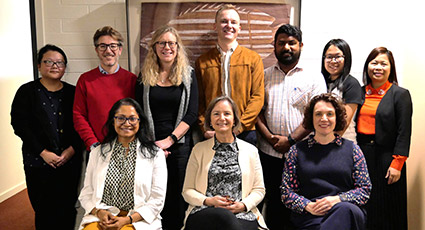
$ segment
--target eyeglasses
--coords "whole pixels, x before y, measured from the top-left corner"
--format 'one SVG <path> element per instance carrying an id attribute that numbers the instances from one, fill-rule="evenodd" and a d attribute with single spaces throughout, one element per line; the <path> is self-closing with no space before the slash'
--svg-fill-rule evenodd
<path id="1" fill-rule="evenodd" d="M 165 47 L 168 43 L 169 48 L 173 49 L 174 48 L 179 44 L 177 42 L 169 41 L 164 41 L 162 42 L 156 42 L 156 44 L 158 44 L 160 48 L 165 48 Z"/>
<path id="2" fill-rule="evenodd" d="M 43 62 L 47 67 L 51 67 L 56 64 L 57 67 L 59 68 L 63 68 L 67 65 L 62 61 L 59 61 L 55 62 L 50 60 L 44 60 Z"/>
<path id="3" fill-rule="evenodd" d="M 109 44 L 101 43 L 96 45 L 96 47 L 101 51 L 105 51 L 109 46 L 110 50 L 114 51 L 118 50 L 118 48 L 122 46 L 120 43 L 113 43 Z"/>
<path id="4" fill-rule="evenodd" d="M 129 121 L 129 124 L 134 125 L 136 125 L 139 121 L 140 119 L 136 117 L 128 117 L 128 118 L 124 116 L 114 116 L 114 118 L 119 125 L 121 125 L 125 123 L 127 121 Z"/>
<path id="5" fill-rule="evenodd" d="M 335 55 L 337 56 L 329 55 L 325 55 L 327 56 L 323 56 L 325 57 L 325 61 L 327 62 L 331 62 L 333 60 L 336 62 L 342 62 L 340 61 L 344 60 L 345 56 L 343 55 Z"/>

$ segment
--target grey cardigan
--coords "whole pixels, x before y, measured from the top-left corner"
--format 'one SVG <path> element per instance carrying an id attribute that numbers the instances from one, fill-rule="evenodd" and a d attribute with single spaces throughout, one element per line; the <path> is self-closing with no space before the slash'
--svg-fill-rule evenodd
<path id="1" fill-rule="evenodd" d="M 186 74 L 186 76 L 183 76 L 182 80 L 183 88 L 178 114 L 175 125 L 175 128 L 179 125 L 187 111 L 189 104 L 192 79 L 191 74 L 193 73 L 193 69 L 194 68 L 190 67 Z M 148 118 L 149 130 L 150 137 L 154 140 L 155 138 L 155 134 L 153 120 L 152 112 L 151 111 L 149 101 L 150 85 L 146 84 L 147 85 L 143 85 L 143 109 L 147 118 Z M 185 138 L 184 136 L 177 142 L 180 143 L 185 143 Z"/>

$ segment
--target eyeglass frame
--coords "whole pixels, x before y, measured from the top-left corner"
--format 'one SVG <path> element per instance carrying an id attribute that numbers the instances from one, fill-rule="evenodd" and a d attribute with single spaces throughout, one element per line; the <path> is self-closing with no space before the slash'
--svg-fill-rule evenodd
<path id="1" fill-rule="evenodd" d="M 341 55 L 333 56 L 330 58 L 327 57 L 332 55 L 326 55 L 324 56 L 323 56 L 326 62 L 330 62 L 334 60 L 336 62 L 341 62 L 344 58 L 345 60 L 345 55 Z"/>
<path id="2" fill-rule="evenodd" d="M 124 124 L 128 121 L 129 124 L 133 126 L 136 125 L 139 121 L 140 123 L 140 118 L 134 117 L 117 116 L 114 116 L 114 118 L 117 123 L 117 124 L 122 125 Z M 124 119 L 124 121 L 122 122 L 119 121 L 119 119 Z M 131 119 L 135 119 L 134 123 L 132 123 Z"/>
<path id="3" fill-rule="evenodd" d="M 176 47 L 178 47 L 178 43 L 177 41 L 173 42 L 175 41 L 164 41 L 158 42 L 160 41 L 156 42 L 155 41 L 155 45 L 159 45 L 159 47 L 163 49 L 168 43 L 169 48 L 172 49 Z"/>
<path id="4" fill-rule="evenodd" d="M 61 69 L 66 67 L 66 63 L 62 61 L 57 61 L 57 62 L 49 60 L 43 60 L 42 62 L 48 67 L 54 67 L 52 66 L 56 64 L 57 68 L 60 68 Z M 60 63 L 64 64 L 62 65 L 64 66 L 60 66 Z M 52 64 L 47 64 L 50 63 Z"/>
<path id="5" fill-rule="evenodd" d="M 106 51 L 108 48 L 108 46 L 110 50 L 113 51 L 117 51 L 121 46 L 122 48 L 122 44 L 120 43 L 109 43 L 111 44 L 99 43 L 101 44 L 96 44 L 95 47 L 99 49 L 101 51 Z M 105 48 L 104 49 L 99 46 L 105 46 Z M 111 46 L 115 46 L 115 45 L 118 47 L 114 48 Z"/>

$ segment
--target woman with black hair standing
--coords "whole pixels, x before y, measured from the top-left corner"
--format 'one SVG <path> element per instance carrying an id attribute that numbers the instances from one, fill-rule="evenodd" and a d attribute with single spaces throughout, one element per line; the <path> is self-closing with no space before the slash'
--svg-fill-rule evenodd
<path id="1" fill-rule="evenodd" d="M 78 196 L 78 185 L 81 172 L 82 161 L 81 154 L 82 142 L 74 129 L 72 115 L 75 87 L 61 80 L 65 72 L 67 64 L 67 57 L 62 49 L 53 45 L 46 45 L 38 51 L 37 63 L 41 78 L 22 85 L 18 90 L 12 104 L 11 121 L 15 134 L 21 138 L 23 143 L 22 149 L 26 182 L 29 198 L 35 213 L 35 223 L 36 229 L 74 229 L 76 214 L 75 204 Z"/>
<path id="2" fill-rule="evenodd" d="M 370 200 L 366 207 L 368 215 L 368 230 L 385 229 L 407 230 L 407 190 L 406 167 L 405 162 L 409 155 L 412 124 L 412 100 L 408 90 L 398 86 L 395 63 L 392 52 L 384 47 L 377 47 L 371 51 L 364 64 L 363 77 L 364 84 L 363 91 L 365 102 L 359 110 L 357 120 L 357 140 L 364 153 L 373 186 Z"/>
<path id="3" fill-rule="evenodd" d="M 350 75 L 352 60 L 350 47 L 346 41 L 342 39 L 332 39 L 324 47 L 322 58 L 322 66 L 321 71 L 326 81 L 328 92 L 337 95 L 343 102 L 346 110 L 347 118 L 346 116 L 347 123 L 346 127 L 342 130 L 338 132 L 341 136 L 354 142 L 356 142 L 355 122 L 353 120 L 358 106 L 362 104 L 362 93 L 360 84 L 354 77 Z"/>

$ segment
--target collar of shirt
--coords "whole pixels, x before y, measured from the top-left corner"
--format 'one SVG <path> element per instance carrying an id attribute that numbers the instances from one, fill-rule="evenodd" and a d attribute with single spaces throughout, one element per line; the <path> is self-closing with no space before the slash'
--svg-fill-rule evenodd
<path id="1" fill-rule="evenodd" d="M 109 73 L 100 66 L 102 65 L 99 65 L 99 70 L 102 74 L 107 75 L 109 75 Z M 117 67 L 117 68 L 114 72 L 113 74 L 117 73 L 119 71 L 120 67 L 119 63 Z"/>
<path id="2" fill-rule="evenodd" d="M 386 94 L 386 93 L 392 85 L 393 84 L 388 81 L 381 86 L 377 88 L 376 89 L 371 86 L 371 84 L 368 84 L 366 87 L 366 96 L 375 95 L 377 95 L 382 96 Z"/>
<path id="3" fill-rule="evenodd" d="M 217 44 L 216 46 L 221 55 L 223 56 L 229 53 L 233 53 L 236 49 L 238 45 L 238 42 L 235 42 L 234 46 L 231 47 L 227 52 L 223 51 L 221 47 L 220 47 L 218 43 Z"/>
<path id="4" fill-rule="evenodd" d="M 281 71 L 286 77 L 286 75 L 290 76 L 297 72 L 302 71 L 303 71 L 303 68 L 298 65 L 296 66 L 292 69 L 288 71 L 289 72 L 285 74 L 285 72 L 280 68 L 279 63 L 280 62 L 276 62 L 274 65 L 274 69 L 275 68 L 279 71 Z"/>
<path id="5" fill-rule="evenodd" d="M 339 146 L 343 145 L 342 144 L 342 137 L 340 135 L 336 134 L 333 135 L 335 135 L 335 139 L 328 144 L 334 143 Z M 313 147 L 314 144 L 319 144 L 314 138 L 314 134 L 313 134 L 308 137 L 308 146 L 309 148 Z"/>
<path id="6" fill-rule="evenodd" d="M 233 133 L 234 139 L 235 140 L 231 143 L 221 143 L 217 140 L 215 136 L 214 137 L 214 145 L 212 149 L 215 151 L 220 150 L 222 150 L 229 149 L 234 152 L 238 152 L 238 148 L 235 135 Z"/>

